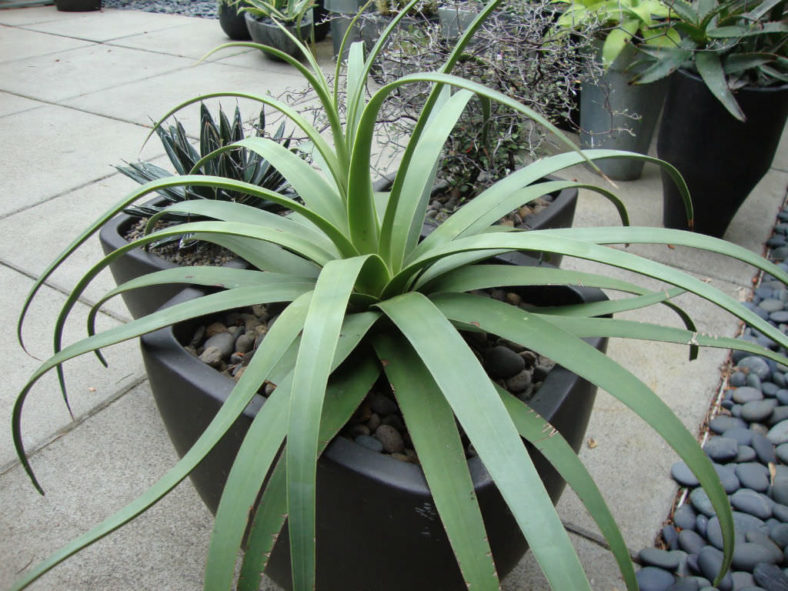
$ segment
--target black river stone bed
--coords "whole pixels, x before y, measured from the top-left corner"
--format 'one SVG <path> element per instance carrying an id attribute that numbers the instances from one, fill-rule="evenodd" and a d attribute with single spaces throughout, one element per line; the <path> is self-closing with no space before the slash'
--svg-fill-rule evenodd
<path id="1" fill-rule="evenodd" d="M 156 13 L 177 14 L 187 16 L 207 18 L 217 18 L 217 0 L 102 0 L 102 7 L 105 8 L 137 10 Z"/>
<path id="2" fill-rule="evenodd" d="M 637 575 L 641 591 L 788 591 L 788 368 L 761 357 L 733 351 L 730 373 L 719 411 L 709 422 L 709 436 L 703 448 L 711 460 L 729 497 L 734 516 L 735 542 L 732 568 L 717 587 L 711 586 L 722 560 L 722 539 L 719 523 L 707 496 L 685 464 L 679 461 L 672 466 L 671 475 L 688 493 L 661 534 L 667 549 L 647 548 L 638 553 L 642 566 Z M 785 333 L 788 329 L 788 289 L 769 275 L 765 275 L 747 306 Z M 770 258 L 788 271 L 788 208 L 783 208 L 778 217 L 778 223 L 768 245 L 773 248 Z M 785 350 L 757 331 L 747 327 L 740 338 L 756 342 L 786 355 Z"/>

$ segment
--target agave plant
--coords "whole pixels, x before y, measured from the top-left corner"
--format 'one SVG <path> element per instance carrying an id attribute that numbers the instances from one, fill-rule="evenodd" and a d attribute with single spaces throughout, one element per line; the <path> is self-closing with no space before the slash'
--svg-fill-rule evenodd
<path id="1" fill-rule="evenodd" d="M 202 174 L 239 180 L 279 192 L 285 191 L 288 186 L 281 174 L 263 158 L 254 152 L 241 148 L 226 152 L 214 159 L 205 160 L 204 157 L 218 149 L 244 139 L 243 123 L 238 105 L 235 110 L 232 125 L 220 106 L 218 126 L 206 106 L 202 104 L 200 108 L 200 136 L 199 153 L 193 146 L 180 122 L 175 118 L 175 124 L 168 127 L 157 125 L 155 130 L 170 161 L 178 175 Z M 124 209 L 129 215 L 147 218 L 160 213 L 167 205 L 193 199 L 213 199 L 237 202 L 264 209 L 277 207 L 273 202 L 260 199 L 247 193 L 208 186 L 176 186 L 164 188 L 158 192 L 165 202 L 158 204 L 133 205 Z M 118 171 L 141 184 L 172 176 L 170 171 L 148 162 L 139 162 L 115 167 Z M 282 122 L 271 138 L 288 149 L 291 139 L 284 137 L 285 126 Z M 265 112 L 262 108 L 259 115 L 256 137 L 263 137 L 265 126 Z M 181 220 L 189 218 L 171 211 L 167 217 Z"/>
<path id="2" fill-rule="evenodd" d="M 720 0 L 687 2 L 683 0 L 665 0 L 672 18 L 661 23 L 657 31 L 669 26 L 681 35 L 676 43 L 659 47 L 651 47 L 644 50 L 656 62 L 636 77 L 637 83 L 648 83 L 670 74 L 680 67 L 697 71 L 711 92 L 733 116 L 743 122 L 746 118 L 734 95 L 735 91 L 744 86 L 772 86 L 785 84 L 788 80 L 788 26 L 786 22 L 786 0 Z"/>
<path id="3" fill-rule="evenodd" d="M 742 259 L 786 282 L 787 273 L 744 249 L 715 239 L 674 230 L 621 227 L 509 232 L 493 224 L 502 214 L 549 190 L 584 184 L 560 181 L 532 185 L 537 180 L 580 162 L 623 155 L 617 151 L 574 151 L 546 158 L 503 178 L 457 212 L 420 244 L 418 240 L 442 144 L 472 96 L 498 101 L 558 132 L 545 120 L 507 96 L 449 74 L 464 46 L 495 4 L 494 0 L 478 15 L 440 72 L 407 75 L 365 97 L 365 79 L 395 19 L 365 61 L 361 44 L 351 45 L 347 67 L 346 121 L 341 120 L 337 95 L 304 45 L 305 66 L 275 49 L 258 46 L 297 67 L 317 92 L 331 125 L 328 140 L 291 108 L 272 97 L 243 95 L 282 111 L 311 138 L 319 171 L 272 139 L 249 138 L 219 149 L 204 160 L 241 146 L 269 160 L 293 186 L 303 202 L 239 180 L 198 175 L 159 179 L 137 189 L 92 224 L 43 273 L 23 306 L 22 320 L 37 289 L 73 250 L 118 211 L 153 191 L 176 186 L 206 186 L 244 192 L 288 206 L 294 214 L 285 218 L 238 203 L 200 200 L 175 203 L 166 209 L 213 218 L 153 232 L 104 258 L 88 271 L 69 296 L 54 326 L 55 353 L 30 378 L 13 407 L 13 434 L 20 461 L 40 491 L 20 435 L 22 409 L 33 385 L 43 374 L 72 358 L 189 318 L 251 304 L 284 302 L 285 308 L 253 356 L 226 403 L 196 443 L 171 470 L 135 501 L 21 576 L 13 589 L 23 588 L 69 556 L 135 518 L 180 483 L 220 439 L 268 377 L 277 384 L 253 422 L 231 470 L 216 517 L 205 574 L 205 589 L 231 589 L 240 547 L 247 545 L 237 589 L 257 589 L 271 546 L 287 515 L 294 589 L 313 589 L 315 581 L 316 463 L 327 442 L 346 423 L 378 376 L 387 379 L 399 403 L 445 529 L 468 587 L 491 590 L 499 585 L 458 432 L 459 423 L 495 482 L 551 585 L 557 589 L 591 589 L 586 575 L 522 441 L 534 439 L 589 508 L 610 543 L 629 590 L 637 589 L 633 566 L 609 510 L 581 463 L 558 433 L 543 437 L 550 426 L 490 380 L 458 329 L 490 332 L 543 354 L 616 396 L 655 429 L 694 471 L 718 513 L 725 542 L 724 571 L 732 561 L 733 516 L 715 470 L 690 431 L 643 382 L 582 340 L 589 336 L 636 338 L 703 346 L 740 348 L 786 363 L 780 355 L 750 343 L 704 335 L 695 331 L 607 318 L 608 314 L 669 302 L 678 292 L 689 291 L 734 314 L 782 345 L 788 345 L 784 335 L 730 297 L 687 274 L 608 245 L 659 242 L 696 247 Z M 106 297 L 140 286 L 172 281 L 225 286 L 226 290 L 170 307 L 95 335 L 91 321 L 87 338 L 62 348 L 62 327 L 82 290 L 102 268 L 131 248 L 181 233 L 234 246 L 255 269 L 195 268 L 156 272 L 110 291 Z M 369 161 L 375 123 L 382 101 L 399 86 L 426 81 L 435 85 L 405 150 L 390 193 L 374 194 Z M 624 291 L 628 296 L 608 303 L 526 310 L 468 292 L 499 286 L 580 284 Z M 641 276 L 658 278 L 675 287 L 657 292 L 603 275 L 537 267 L 514 268 L 485 261 L 495 254 L 522 250 L 555 252 L 634 271 Z M 608 197 L 624 211 L 616 197 L 603 187 L 588 187 Z M 353 371 L 336 370 L 353 353 Z M 264 483 L 266 488 L 256 511 L 250 512 Z M 662 163 L 680 185 L 678 172 Z"/>

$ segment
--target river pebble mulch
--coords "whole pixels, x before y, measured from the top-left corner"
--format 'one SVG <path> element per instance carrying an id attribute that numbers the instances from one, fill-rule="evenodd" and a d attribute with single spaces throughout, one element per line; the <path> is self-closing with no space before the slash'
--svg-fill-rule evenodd
<path id="1" fill-rule="evenodd" d="M 277 318 L 279 309 L 275 306 L 257 305 L 247 309 L 233 311 L 208 320 L 197 327 L 189 343 L 185 344 L 186 349 L 205 363 L 236 381 L 240 378 L 253 354 Z M 361 446 L 404 462 L 419 463 L 417 457 L 395 398 L 385 384 L 378 384 L 371 391 L 340 434 Z M 527 401 L 533 397 L 554 365 L 552 361 L 518 345 L 480 332 L 467 332 L 463 335 L 487 372 L 497 383 L 522 400 Z M 498 289 L 474 293 L 527 308 L 517 293 Z M 275 385 L 266 381 L 260 393 L 265 397 L 273 392 Z M 463 435 L 463 442 L 468 458 L 475 455 L 474 449 Z"/>
<path id="2" fill-rule="evenodd" d="M 735 541 L 732 567 L 717 587 L 711 587 L 722 560 L 722 537 L 719 522 L 707 496 L 683 461 L 672 465 L 671 477 L 688 492 L 661 533 L 664 548 L 646 548 L 639 553 L 641 567 L 637 575 L 641 591 L 788 591 L 788 368 L 762 357 L 736 351 L 732 354 L 729 374 L 719 409 L 709 422 L 709 436 L 702 448 L 712 461 L 730 501 L 734 517 Z M 788 290 L 771 276 L 765 274 L 747 306 L 785 333 L 788 329 Z M 788 207 L 780 212 L 773 237 L 767 242 L 772 249 L 770 258 L 788 272 Z M 746 327 L 739 338 L 758 343 L 785 355 L 786 351 L 754 329 Z"/>
<path id="3" fill-rule="evenodd" d="M 102 0 L 102 8 L 137 10 L 154 13 L 173 14 L 177 14 L 186 16 L 206 18 L 218 18 L 217 7 L 217 0 Z"/>

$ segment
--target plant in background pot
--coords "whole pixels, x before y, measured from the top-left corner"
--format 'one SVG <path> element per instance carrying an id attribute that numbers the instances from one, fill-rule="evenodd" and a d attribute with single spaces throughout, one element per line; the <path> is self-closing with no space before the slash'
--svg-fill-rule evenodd
<path id="1" fill-rule="evenodd" d="M 242 0 L 243 4 L 241 9 L 245 14 L 246 24 L 252 39 L 257 43 L 268 45 L 276 48 L 290 56 L 301 56 L 300 47 L 292 41 L 292 37 L 303 42 L 312 40 L 314 24 L 313 13 L 314 0 Z M 281 61 L 281 57 L 275 54 L 264 53 L 269 57 Z"/>
<path id="2" fill-rule="evenodd" d="M 200 108 L 201 117 L 199 151 L 193 147 L 182 124 L 176 120 L 173 126 L 156 126 L 156 132 L 177 175 L 204 174 L 243 181 L 272 191 L 289 192 L 289 186 L 280 173 L 266 160 L 254 152 L 242 148 L 222 153 L 218 158 L 205 160 L 204 156 L 245 138 L 240 110 L 237 106 L 231 123 L 220 107 L 218 125 L 203 103 Z M 233 201 L 254 207 L 275 211 L 282 209 L 276 203 L 255 197 L 246 193 L 201 185 L 168 187 L 158 192 L 158 197 L 144 204 L 130 206 L 103 226 L 99 236 L 103 250 L 107 254 L 124 246 L 134 237 L 142 233 L 146 221 L 155 215 L 162 223 L 173 224 L 196 220 L 195 216 L 162 211 L 169 205 L 187 200 L 208 200 Z M 150 272 L 189 263 L 212 261 L 216 264 L 227 263 L 232 256 L 229 251 L 184 237 L 174 237 L 153 246 L 158 248 L 135 249 L 123 257 L 114 261 L 110 268 L 116 282 L 120 284 Z M 160 285 L 124 293 L 123 298 L 133 317 L 138 317 L 156 310 L 181 289 L 180 285 Z M 171 178 L 174 173 L 149 162 L 139 162 L 116 167 L 118 171 L 141 184 L 158 179 Z M 291 140 L 284 135 L 284 123 L 269 138 L 290 150 Z M 256 137 L 265 137 L 265 111 L 261 109 L 256 127 Z"/>
<path id="3" fill-rule="evenodd" d="M 680 42 L 670 47 L 650 48 L 644 51 L 657 61 L 636 78 L 641 83 L 650 83 L 673 72 L 658 137 L 658 155 L 676 166 L 685 177 L 692 193 L 696 212 L 694 230 L 715 236 L 722 236 L 738 209 L 769 168 L 781 136 L 788 113 L 788 27 L 786 23 L 786 0 L 717 0 L 690 4 L 681 0 L 667 1 L 671 14 L 670 25 L 682 35 Z M 680 199 L 664 177 L 664 222 L 667 227 L 687 228 L 687 222 L 680 212 Z"/>
<path id="4" fill-rule="evenodd" d="M 538 414 L 491 379 L 461 333 L 488 334 L 532 349 L 619 398 L 661 434 L 698 477 L 717 513 L 725 543 L 724 572 L 732 558 L 734 532 L 731 510 L 714 468 L 689 430 L 643 382 L 583 340 L 588 337 L 618 336 L 688 344 L 742 348 L 788 364 L 782 356 L 745 341 L 709 337 L 691 330 L 617 320 L 606 315 L 663 303 L 681 312 L 669 299 L 686 290 L 742 318 L 784 347 L 785 336 L 732 298 L 683 272 L 606 245 L 621 243 L 658 242 L 698 247 L 740 258 L 788 283 L 787 273 L 742 248 L 691 233 L 659 228 L 579 228 L 525 232 L 490 227 L 503 213 L 545 191 L 533 182 L 570 165 L 622 155 L 614 151 L 574 151 L 540 160 L 499 180 L 419 243 L 419 235 L 443 141 L 474 94 L 503 103 L 556 131 L 547 120 L 503 94 L 450 73 L 474 31 L 495 6 L 493 1 L 468 29 L 440 72 L 408 75 L 366 96 L 365 84 L 371 65 L 394 21 L 365 61 L 362 43 L 349 48 L 346 101 L 341 104 L 309 50 L 300 43 L 308 67 L 272 48 L 315 85 L 332 127 L 326 138 L 285 104 L 262 94 L 257 100 L 285 112 L 313 141 L 319 171 L 275 141 L 253 137 L 215 151 L 207 160 L 241 145 L 269 160 L 289 180 L 302 201 L 237 180 L 195 175 L 153 181 L 131 193 L 92 224 L 43 272 L 22 309 L 22 321 L 39 287 L 72 251 L 120 210 L 148 194 L 168 187 L 203 185 L 257 195 L 294 210 L 288 218 L 236 203 L 203 200 L 175 203 L 166 210 L 214 218 L 154 232 L 109 255 L 92 267 L 69 296 L 55 326 L 55 353 L 32 375 L 15 402 L 12 431 L 20 461 L 40 491 L 20 435 L 20 421 L 26 400 L 38 378 L 70 358 L 186 320 L 243 306 L 279 305 L 281 310 L 218 412 L 179 463 L 132 503 L 21 576 L 12 589 L 21 589 L 73 554 L 138 516 L 174 488 L 219 444 L 262 387 L 267 392 L 233 462 L 219 505 L 205 573 L 205 589 L 257 589 L 275 540 L 287 538 L 294 590 L 314 589 L 332 549 L 319 541 L 317 465 L 325 447 L 354 414 L 373 385 L 399 406 L 433 501 L 419 510 L 443 525 L 444 543 L 456 556 L 455 572 L 445 579 L 480 589 L 499 588 L 495 564 L 484 519 L 461 438 L 469 440 L 554 589 L 590 590 L 590 585 L 522 439 L 532 442 L 576 490 L 609 541 L 630 590 L 638 588 L 629 554 L 602 497 L 565 439 Z M 62 327 L 84 287 L 108 263 L 134 247 L 186 233 L 210 242 L 232 237 L 254 269 L 197 268 L 160 271 L 118 287 L 108 297 L 128 289 L 176 281 L 228 288 L 224 291 L 179 302 L 132 322 L 96 334 L 62 347 Z M 395 88 L 418 82 L 434 83 L 389 193 L 374 194 L 371 178 L 371 148 L 380 105 Z M 535 249 L 575 256 L 631 270 L 640 276 L 657 277 L 675 287 L 655 292 L 605 275 L 497 263 L 493 255 Z M 547 286 L 581 284 L 627 292 L 622 300 L 607 302 L 558 301 L 541 310 L 487 297 L 478 290 L 527 287 L 541 294 Z M 346 571 L 359 567 L 353 554 L 338 557 Z M 395 571 L 408 570 L 383 554 L 377 557 Z M 236 559 L 244 546 L 240 577 L 234 584 Z M 383 564 L 366 565 L 381 578 Z M 555 180 L 554 188 L 580 184 Z M 592 188 L 616 201 L 606 188 Z"/>
<path id="5" fill-rule="evenodd" d="M 635 64 L 641 47 L 658 47 L 678 41 L 678 34 L 669 26 L 655 30 L 669 15 L 669 8 L 659 0 L 628 0 L 612 2 L 608 0 L 555 0 L 561 4 L 569 5 L 556 22 L 555 32 L 560 36 L 573 34 L 580 27 L 596 29 L 593 58 L 601 64 L 605 72 L 594 80 L 585 80 L 581 87 L 580 132 L 581 146 L 587 148 L 608 148 L 647 153 L 667 89 L 667 79 L 645 86 L 634 86 L 630 81 L 644 66 Z M 600 169 L 613 179 L 630 180 L 640 178 L 644 162 L 630 159 L 618 159 L 599 163 Z"/>

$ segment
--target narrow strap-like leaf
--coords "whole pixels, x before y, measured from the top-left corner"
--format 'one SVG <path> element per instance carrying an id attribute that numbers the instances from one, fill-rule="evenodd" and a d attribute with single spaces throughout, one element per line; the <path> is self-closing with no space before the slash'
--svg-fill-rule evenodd
<path id="1" fill-rule="evenodd" d="M 777 329 L 722 291 L 675 268 L 620 250 L 598 245 L 593 242 L 571 239 L 559 230 L 540 230 L 536 231 L 485 234 L 456 240 L 448 244 L 434 249 L 393 278 L 384 295 L 410 280 L 415 272 L 433 261 L 446 259 L 446 255 L 471 250 L 483 251 L 498 248 L 513 250 L 535 250 L 558 253 L 598 262 L 630 270 L 642 275 L 652 277 L 684 289 L 706 299 L 749 324 L 777 342 L 788 346 L 788 338 Z M 610 232 L 614 242 L 663 242 L 669 244 L 677 243 L 713 251 L 747 262 L 785 282 L 786 273 L 773 264 L 734 244 L 689 232 L 659 228 L 627 228 L 594 228 L 589 230 L 605 230 L 595 236 Z M 582 239 L 586 228 L 574 228 Z M 589 234 L 588 240 L 596 239 Z"/>
<path id="2" fill-rule="evenodd" d="M 256 393 L 259 386 L 278 363 L 282 355 L 296 338 L 305 318 L 310 296 L 304 295 L 285 309 L 280 316 L 281 321 L 272 326 L 227 400 L 202 434 L 185 455 L 159 480 L 133 501 L 92 529 L 60 549 L 17 580 L 12 587 L 12 591 L 19 591 L 72 555 L 95 542 L 132 520 L 157 502 L 183 480 L 211 450 L 241 414 Z M 275 390 L 261 410 L 262 414 L 275 411 L 277 404 L 287 405 L 286 391 L 278 394 Z M 22 463 L 29 469 L 26 458 L 21 456 Z"/>
<path id="3" fill-rule="evenodd" d="M 256 417 L 247 433 L 231 468 L 218 508 L 210 545 L 204 585 L 206 590 L 230 589 L 235 569 L 236 558 L 251 515 L 249 508 L 254 505 L 270 467 L 285 437 L 287 429 L 287 406 L 275 417 L 270 413 L 261 418 Z M 378 374 L 378 369 L 374 363 L 361 363 L 357 375 L 345 375 L 328 388 L 323 414 L 329 416 L 329 422 L 324 428 L 321 423 L 320 452 L 352 414 L 363 399 Z M 332 365 L 335 369 L 355 348 L 379 315 L 374 313 L 367 313 L 348 318 L 343 327 L 347 329 L 340 338 Z M 277 389 L 283 389 L 290 398 L 293 381 L 291 372 L 286 379 L 277 384 Z M 345 395 L 349 392 L 353 395 L 338 398 L 337 393 Z M 330 391 L 332 395 L 330 404 L 327 397 Z"/>
<path id="4" fill-rule="evenodd" d="M 394 271 L 400 269 L 406 253 L 410 251 L 418 241 L 423 224 L 426 211 L 444 144 L 466 107 L 473 94 L 467 91 L 460 91 L 445 100 L 429 120 L 414 151 L 414 157 L 408 169 L 400 168 L 397 173 L 404 176 L 402 182 L 394 185 L 400 189 L 401 195 L 392 193 L 388 203 L 388 207 L 396 207 L 396 212 L 392 215 L 386 212 L 381 230 L 380 245 L 382 256 L 390 262 Z M 445 96 L 449 96 L 449 88 L 445 88 Z"/>
<path id="5" fill-rule="evenodd" d="M 382 302 L 378 305 L 408 340 L 428 370 L 450 405 L 525 536 L 531 543 L 531 549 L 543 572 L 554 589 L 590 590 L 590 586 L 575 551 L 538 474 L 497 392 L 472 351 L 442 313 L 423 294 L 411 292 Z"/>
<path id="6" fill-rule="evenodd" d="M 318 455 L 318 437 L 326 386 L 349 299 L 362 268 L 371 257 L 361 256 L 348 259 L 331 261 L 326 265 L 318 278 L 304 327 L 294 372 L 286 451 L 288 512 L 291 556 L 302 558 L 291 563 L 294 589 L 298 591 L 313 589 L 315 578 L 315 535 L 316 463 Z"/>
<path id="7" fill-rule="evenodd" d="M 390 333 L 381 333 L 374 339 L 374 347 L 381 360 L 412 440 L 436 507 L 461 570 L 466 585 L 471 589 L 500 589 L 495 566 L 463 447 L 452 410 L 422 362 L 405 339 Z"/>
<path id="8" fill-rule="evenodd" d="M 725 544 L 723 563 L 718 578 L 722 576 L 730 565 L 733 553 L 733 519 L 728 499 L 711 462 L 693 436 L 665 403 L 641 381 L 617 363 L 581 339 L 551 323 L 548 316 L 539 317 L 496 300 L 463 294 L 436 297 L 436 306 L 450 319 L 468 324 L 517 343 L 545 356 L 608 392 L 634 411 L 674 449 L 690 468 L 706 491 L 719 519 Z"/>
<path id="9" fill-rule="evenodd" d="M 257 591 L 260 586 L 260 574 L 266 567 L 271 550 L 285 521 L 287 513 L 285 460 L 283 455 L 270 476 L 251 525 L 247 539 L 247 546 L 238 583 L 238 591 Z M 327 388 L 319 436 L 319 452 L 321 455 L 324 450 L 350 418 L 372 386 L 379 375 L 379 366 L 367 355 L 354 363 L 352 369 L 334 374 Z M 251 446 L 249 456 L 254 455 Z M 240 451 L 236 464 L 241 458 Z M 255 465 L 252 457 L 250 464 Z"/>
<path id="10" fill-rule="evenodd" d="M 626 544 L 613 516 L 596 484 L 580 459 L 561 434 L 542 417 L 526 404 L 499 386 L 495 386 L 520 434 L 541 452 L 576 494 L 598 526 L 608 543 L 629 591 L 635 591 L 639 589 L 633 565 Z"/>
<path id="11" fill-rule="evenodd" d="M 732 116 L 740 121 L 745 121 L 746 117 L 744 113 L 729 88 L 720 58 L 715 52 L 701 50 L 695 56 L 695 62 L 698 72 L 713 96 L 719 100 L 725 108 Z"/>

